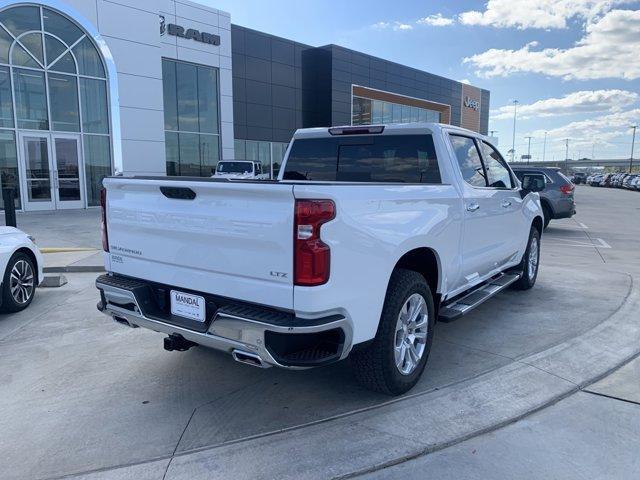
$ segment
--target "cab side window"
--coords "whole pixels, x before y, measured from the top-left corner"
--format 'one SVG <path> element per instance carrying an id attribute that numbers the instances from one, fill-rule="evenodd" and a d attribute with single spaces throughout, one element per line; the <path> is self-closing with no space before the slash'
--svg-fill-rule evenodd
<path id="1" fill-rule="evenodd" d="M 488 186 L 495 188 L 505 188 L 510 189 L 514 187 L 512 178 L 504 160 L 497 150 L 486 142 L 482 141 L 481 143 L 484 155 L 484 162 L 487 173 Z"/>
<path id="2" fill-rule="evenodd" d="M 451 134 L 450 139 L 464 180 L 471 185 L 477 187 L 484 187 L 488 186 L 485 171 L 474 138 Z"/>

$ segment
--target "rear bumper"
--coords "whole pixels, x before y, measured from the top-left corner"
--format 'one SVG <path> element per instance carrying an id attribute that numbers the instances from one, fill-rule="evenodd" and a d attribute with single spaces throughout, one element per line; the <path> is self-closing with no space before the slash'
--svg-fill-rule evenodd
<path id="1" fill-rule="evenodd" d="M 217 307 L 200 331 L 173 323 L 171 315 L 159 311 L 151 294 L 151 284 L 140 280 L 110 275 L 103 275 L 95 281 L 101 296 L 98 309 L 118 322 L 131 327 L 142 327 L 169 335 L 179 336 L 193 343 L 232 354 L 237 360 L 238 354 L 247 354 L 260 359 L 259 366 L 267 367 L 274 366 L 293 369 L 311 368 L 339 361 L 347 356 L 351 348 L 353 334 L 351 325 L 344 316 L 336 315 L 313 319 L 304 319 L 263 308 L 235 302 Z"/>

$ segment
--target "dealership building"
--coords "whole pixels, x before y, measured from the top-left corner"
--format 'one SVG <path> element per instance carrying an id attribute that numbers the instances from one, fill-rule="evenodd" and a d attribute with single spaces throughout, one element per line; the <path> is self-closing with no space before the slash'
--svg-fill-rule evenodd
<path id="1" fill-rule="evenodd" d="M 17 208 L 28 211 L 94 207 L 98 204 L 102 177 L 118 172 L 128 175 L 185 175 L 208 176 L 220 160 L 243 159 L 261 161 L 264 171 L 276 175 L 290 137 L 297 128 L 351 124 L 429 122 L 451 123 L 487 134 L 490 92 L 475 87 L 335 45 L 315 47 L 231 24 L 230 14 L 184 0 L 46 0 L 29 2 L 0 0 L 0 167 L 3 188 L 14 188 Z"/>

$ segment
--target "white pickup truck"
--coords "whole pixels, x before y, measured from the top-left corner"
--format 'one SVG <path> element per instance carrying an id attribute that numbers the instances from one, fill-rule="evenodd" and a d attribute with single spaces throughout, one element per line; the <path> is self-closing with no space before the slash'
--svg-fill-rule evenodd
<path id="1" fill-rule="evenodd" d="M 543 217 L 538 192 L 545 186 L 541 175 L 529 174 L 518 181 L 498 151 L 481 135 L 456 127 L 437 124 L 410 124 L 385 126 L 318 128 L 296 131 L 276 181 L 264 181 L 177 177 L 113 177 L 103 180 L 103 241 L 107 274 L 96 279 L 101 298 L 97 308 L 126 326 L 147 328 L 166 334 L 165 349 L 182 350 L 198 345 L 229 352 L 237 361 L 261 367 L 309 368 L 351 357 L 356 377 L 369 389 L 400 395 L 416 384 L 425 366 L 434 337 L 434 321 L 453 321 L 506 287 L 531 288 L 537 277 Z"/>

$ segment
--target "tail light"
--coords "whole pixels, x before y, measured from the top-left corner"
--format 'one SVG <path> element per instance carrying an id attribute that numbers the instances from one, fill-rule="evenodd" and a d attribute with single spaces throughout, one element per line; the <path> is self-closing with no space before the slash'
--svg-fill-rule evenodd
<path id="1" fill-rule="evenodd" d="M 560 191 L 564 194 L 570 194 L 574 191 L 574 187 L 575 188 L 573 184 L 565 184 L 561 186 L 560 187 Z"/>
<path id="2" fill-rule="evenodd" d="M 107 226 L 106 205 L 106 189 L 103 188 L 100 192 L 101 217 L 101 233 L 103 250 L 106 252 L 109 252 L 108 236 Z"/>
<path id="3" fill-rule="evenodd" d="M 301 286 L 315 286 L 324 284 L 328 281 L 330 272 L 330 247 L 320 239 L 320 233 L 321 225 L 335 218 L 335 203 L 330 200 L 305 200 L 296 200 L 295 207 L 294 242 L 294 284 Z"/>

